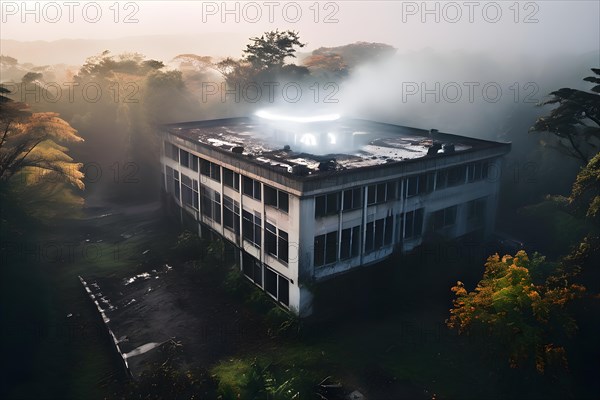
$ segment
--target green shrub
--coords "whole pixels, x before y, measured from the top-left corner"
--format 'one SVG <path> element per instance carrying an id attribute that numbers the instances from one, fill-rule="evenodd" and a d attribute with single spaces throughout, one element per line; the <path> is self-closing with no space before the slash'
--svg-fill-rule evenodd
<path id="1" fill-rule="evenodd" d="M 302 325 L 300 318 L 298 316 L 279 307 L 275 306 L 266 314 L 266 319 L 269 326 L 269 334 L 272 336 L 292 336 L 297 335 L 300 333 Z"/>

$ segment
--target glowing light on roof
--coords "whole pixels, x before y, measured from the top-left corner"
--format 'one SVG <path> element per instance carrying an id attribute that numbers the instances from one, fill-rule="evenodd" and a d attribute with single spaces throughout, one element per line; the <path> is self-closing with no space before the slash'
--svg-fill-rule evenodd
<path id="1" fill-rule="evenodd" d="M 316 146 L 317 143 L 315 135 L 314 135 L 311 133 L 305 133 L 300 140 L 300 142 L 306 145 L 312 146 Z"/>
<path id="2" fill-rule="evenodd" d="M 327 132 L 328 139 L 329 137 L 330 144 L 336 144 L 336 137 L 334 133 L 329 132 L 328 134 Z"/>
<path id="3" fill-rule="evenodd" d="M 340 118 L 340 114 L 329 114 L 319 115 L 307 117 L 302 117 L 281 115 L 277 115 L 265 110 L 259 110 L 254 114 L 259 117 L 270 120 L 277 121 L 297 122 L 302 123 L 332 121 L 336 120 Z"/>

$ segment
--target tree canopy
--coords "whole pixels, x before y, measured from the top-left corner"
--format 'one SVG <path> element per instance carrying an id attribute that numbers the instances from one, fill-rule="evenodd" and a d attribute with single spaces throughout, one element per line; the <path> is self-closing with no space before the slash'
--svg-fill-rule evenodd
<path id="1" fill-rule="evenodd" d="M 249 62 L 256 70 L 261 70 L 273 67 L 283 67 L 286 58 L 291 57 L 295 58 L 296 46 L 302 48 L 307 44 L 300 42 L 298 33 L 290 30 L 280 32 L 276 30 L 274 31 L 266 32 L 260 37 L 249 38 L 253 43 L 247 45 L 247 48 L 243 51 L 245 54 L 245 60 Z"/>
<path id="2" fill-rule="evenodd" d="M 83 189 L 83 175 L 79 170 L 82 165 L 74 162 L 66 153 L 68 149 L 59 143 L 78 142 L 84 141 L 72 127 L 55 113 L 28 113 L 23 103 L 15 102 L 3 95 L 1 103 L 0 122 L 2 129 L 2 137 L 0 141 L 0 182 L 7 182 L 16 174 L 20 172 L 35 172 L 38 178 L 56 175 L 77 188 Z M 7 88 L 2 88 L 2 93 L 7 94 Z"/>
<path id="3" fill-rule="evenodd" d="M 544 257 L 536 253 L 530 258 L 525 251 L 520 251 L 514 256 L 507 255 L 500 257 L 497 253 L 487 259 L 483 278 L 472 291 L 468 292 L 460 280 L 452 289 L 456 296 L 446 325 L 460 333 L 493 336 L 501 347 L 500 352 L 507 355 L 511 367 L 523 366 L 528 363 L 533 364 L 538 372 L 544 373 L 547 367 L 561 364 L 566 365 L 566 355 L 564 345 L 565 338 L 574 334 L 577 329 L 577 324 L 568 311 L 568 304 L 582 295 L 585 290 L 583 286 L 571 282 L 573 276 L 576 272 L 559 265 L 547 263 Z"/>
<path id="4" fill-rule="evenodd" d="M 595 83 L 590 92 L 568 88 L 562 88 L 551 93 L 551 98 L 540 103 L 540 105 L 558 105 L 549 115 L 540 117 L 530 129 L 530 131 L 541 132 L 548 132 L 554 135 L 557 140 L 552 146 L 561 152 L 577 159 L 583 164 L 587 164 L 591 157 L 598 152 L 598 147 L 600 143 L 600 68 L 591 68 L 595 75 L 584 78 L 584 81 Z"/>

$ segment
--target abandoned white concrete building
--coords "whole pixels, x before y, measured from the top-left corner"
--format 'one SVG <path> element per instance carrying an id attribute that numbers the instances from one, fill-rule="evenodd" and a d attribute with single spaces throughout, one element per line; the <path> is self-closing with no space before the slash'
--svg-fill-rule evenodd
<path id="1" fill-rule="evenodd" d="M 425 235 L 433 232 L 448 238 L 456 238 L 472 232 L 491 233 L 495 220 L 502 156 L 510 152 L 510 144 L 489 141 L 369 121 L 329 118 L 322 121 L 251 117 L 181 123 L 165 126 L 163 130 L 164 147 L 161 157 L 164 193 L 197 223 L 199 235 L 218 234 L 238 255 L 244 275 L 282 305 L 303 316 L 311 315 L 313 296 L 305 283 L 319 281 L 358 267 L 381 261 L 396 251 L 408 252 L 421 244 Z"/>

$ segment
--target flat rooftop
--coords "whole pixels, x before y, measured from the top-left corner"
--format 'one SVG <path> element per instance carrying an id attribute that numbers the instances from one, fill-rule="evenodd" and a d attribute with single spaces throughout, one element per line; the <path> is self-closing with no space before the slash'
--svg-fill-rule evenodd
<path id="1" fill-rule="evenodd" d="M 510 144 L 471 138 L 439 132 L 365 120 L 351 119 L 339 119 L 334 121 L 305 123 L 295 122 L 268 121 L 257 117 L 245 117 L 171 124 L 164 126 L 165 131 L 189 142 L 227 153 L 250 161 L 294 174 L 312 175 L 327 171 L 342 171 L 395 163 L 399 163 L 426 157 L 442 157 L 452 154 L 496 147 L 508 147 Z"/>

